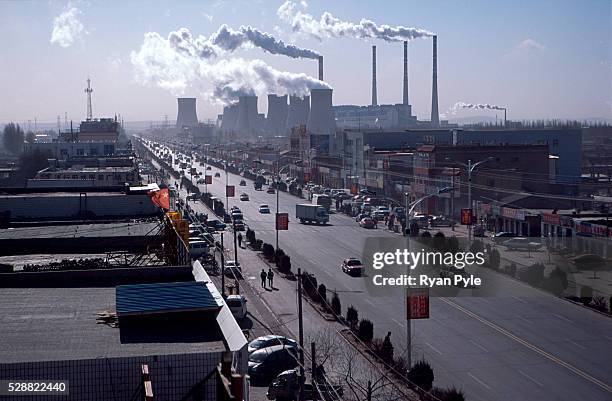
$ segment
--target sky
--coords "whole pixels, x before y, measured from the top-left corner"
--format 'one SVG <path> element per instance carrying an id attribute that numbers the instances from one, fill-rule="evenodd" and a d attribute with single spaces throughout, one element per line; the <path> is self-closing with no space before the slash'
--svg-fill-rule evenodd
<path id="1" fill-rule="evenodd" d="M 402 102 L 403 48 L 401 41 L 387 41 L 378 38 L 328 37 L 317 38 L 307 32 L 293 31 L 291 22 L 279 16 L 277 11 L 285 1 L 240 0 L 186 1 L 157 0 L 103 1 L 32 1 L 0 0 L 0 122 L 35 120 L 54 124 L 58 115 L 78 122 L 86 117 L 86 79 L 91 77 L 94 118 L 121 114 L 126 121 L 175 120 L 177 111 L 176 96 L 198 97 L 198 117 L 202 120 L 216 117 L 229 97 L 212 96 L 219 79 L 231 87 L 232 73 L 241 74 L 240 84 L 258 81 L 254 90 L 259 92 L 259 112 L 266 112 L 265 85 L 258 82 L 262 76 L 240 69 L 247 65 L 272 75 L 299 79 L 307 84 L 317 79 L 317 61 L 312 59 L 297 59 L 267 52 L 247 44 L 232 52 L 226 51 L 210 59 L 181 58 L 181 68 L 168 70 L 166 63 L 177 63 L 175 57 L 165 57 L 160 70 L 143 78 L 143 67 L 138 61 L 147 33 L 156 33 L 162 43 L 167 43 L 168 33 L 187 27 L 193 37 L 207 38 L 225 24 L 234 29 L 248 25 L 293 45 L 324 55 L 325 83 L 332 87 L 334 104 L 369 104 L 371 97 L 371 45 L 377 45 L 378 104 Z M 438 0 L 332 1 L 296 0 L 293 8 L 317 21 L 325 11 L 342 21 L 357 23 L 364 17 L 380 25 L 415 27 L 438 35 L 438 80 L 440 112 L 450 117 L 482 115 L 495 116 L 494 110 L 451 109 L 457 102 L 493 104 L 508 107 L 508 119 L 565 118 L 612 118 L 612 2 L 608 0 L 488 0 Z M 431 38 L 427 36 L 409 41 L 410 103 L 419 119 L 428 119 L 431 105 Z M 152 48 L 149 60 L 163 52 Z M 160 86 L 159 74 L 167 78 Z"/>

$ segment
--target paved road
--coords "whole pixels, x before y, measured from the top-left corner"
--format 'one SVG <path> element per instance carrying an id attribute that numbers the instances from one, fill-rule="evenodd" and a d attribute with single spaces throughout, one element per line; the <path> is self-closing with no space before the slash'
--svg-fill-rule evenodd
<path id="1" fill-rule="evenodd" d="M 430 319 L 413 322 L 413 359 L 424 357 L 432 364 L 436 376 L 435 384 L 439 386 L 454 385 L 464 390 L 468 400 L 595 400 L 612 401 L 612 319 L 526 287 L 529 297 L 432 299 Z M 403 298 L 391 293 L 388 298 L 374 298 L 365 295 L 364 279 L 348 277 L 339 270 L 338 266 L 343 257 L 360 256 L 366 237 L 393 237 L 397 235 L 381 228 L 374 230 L 360 229 L 352 218 L 342 215 L 332 215 L 328 226 L 301 225 L 294 219 L 295 204 L 305 202 L 286 193 L 280 193 L 280 212 L 289 212 L 291 221 L 289 231 L 280 233 L 280 246 L 292 257 L 292 265 L 313 272 L 328 288 L 339 291 L 344 309 L 351 304 L 357 307 L 361 316 L 374 321 L 376 336 L 382 337 L 389 330 L 397 352 L 406 346 Z M 254 190 L 250 180 L 245 187 L 238 187 L 240 177 L 230 174 L 229 183 L 236 186 L 238 195 L 244 191 L 250 195 L 250 202 L 241 202 L 236 198 L 230 199 L 230 205 L 239 204 L 247 223 L 264 242 L 275 243 L 274 218 L 276 195 Z M 225 173 L 221 171 L 221 178 L 215 178 L 207 190 L 220 197 L 224 196 Z M 272 215 L 260 215 L 256 209 L 263 203 L 270 204 Z M 219 170 L 213 167 L 213 174 Z"/>

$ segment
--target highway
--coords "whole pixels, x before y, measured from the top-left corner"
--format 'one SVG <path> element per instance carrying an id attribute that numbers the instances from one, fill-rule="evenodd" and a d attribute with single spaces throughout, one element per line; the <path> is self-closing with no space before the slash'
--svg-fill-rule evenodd
<path id="1" fill-rule="evenodd" d="M 512 285 L 521 287 L 528 297 L 451 298 L 431 298 L 430 319 L 412 322 L 413 361 L 424 357 L 434 368 L 436 386 L 456 386 L 464 391 L 468 400 L 508 400 L 581 400 L 612 401 L 612 322 L 610 318 L 512 281 Z M 316 274 L 319 282 L 339 292 L 344 311 L 351 303 L 358 309 L 360 317 L 373 320 L 376 337 L 382 337 L 391 330 L 396 356 L 406 348 L 405 306 L 401 292 L 390 292 L 388 297 L 376 298 L 366 293 L 364 279 L 347 276 L 339 268 L 340 261 L 347 257 L 361 257 L 365 240 L 370 237 L 395 238 L 399 235 L 382 228 L 368 230 L 360 228 L 351 217 L 332 213 L 328 226 L 304 225 L 295 220 L 295 204 L 308 202 L 281 191 L 279 212 L 289 212 L 290 221 L 289 230 L 280 232 L 279 245 L 291 258 L 294 272 L 298 267 Z M 229 185 L 236 185 L 236 198 L 230 198 L 229 206 L 238 205 L 244 214 L 247 225 L 255 231 L 257 237 L 271 244 L 275 242 L 274 217 L 276 210 L 276 195 L 254 190 L 251 180 L 247 180 L 247 186 L 238 186 L 242 177 L 228 174 Z M 225 198 L 225 172 L 213 167 L 212 174 L 220 172 L 221 178 L 213 178 L 213 184 L 207 186 L 208 191 L 221 199 Z M 259 214 L 258 206 L 267 203 L 272 211 L 269 215 Z M 241 202 L 237 196 L 244 192 L 250 196 L 250 202 Z M 203 173 L 205 168 L 196 166 Z"/>

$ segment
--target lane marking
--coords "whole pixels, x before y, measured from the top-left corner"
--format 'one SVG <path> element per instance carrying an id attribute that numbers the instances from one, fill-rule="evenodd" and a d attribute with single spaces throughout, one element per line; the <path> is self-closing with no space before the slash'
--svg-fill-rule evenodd
<path id="1" fill-rule="evenodd" d="M 522 371 L 518 369 L 517 368 L 517 372 L 523 376 L 524 377 L 541 387 L 543 387 L 543 384 L 538 381 Z"/>
<path id="2" fill-rule="evenodd" d="M 426 342 L 425 341 L 425 345 L 426 345 L 432 349 L 434 351 L 440 355 L 443 355 L 442 352 L 432 345 L 430 343 Z"/>
<path id="3" fill-rule="evenodd" d="M 473 379 L 480 384 L 486 388 L 490 390 L 491 389 L 486 383 L 482 381 L 472 374 L 473 373 L 468 372 L 467 374 Z"/>
<path id="4" fill-rule="evenodd" d="M 400 326 L 404 328 L 406 328 L 406 325 L 397 320 L 393 318 L 392 317 L 392 321 L 399 325 Z"/>
<path id="5" fill-rule="evenodd" d="M 591 382 L 606 391 L 612 394 L 612 387 L 604 382 L 594 377 L 574 366 L 547 352 L 525 340 L 517 336 L 505 329 L 485 319 L 465 308 L 445 298 L 438 298 L 442 301 L 495 330 L 537 353 L 555 363 L 567 369 L 581 377 Z"/>
<path id="6" fill-rule="evenodd" d="M 516 315 L 518 319 L 522 320 L 529 324 L 531 324 L 531 321 L 528 319 L 522 316 L 518 315 Z"/>
<path id="7" fill-rule="evenodd" d="M 573 321 L 565 317 L 555 313 L 551 314 L 559 319 L 563 320 L 569 323 L 574 323 Z"/>
<path id="8" fill-rule="evenodd" d="M 566 338 L 566 341 L 571 344 L 579 348 L 586 349 L 588 348 L 576 342 L 571 340 L 568 338 Z"/>
<path id="9" fill-rule="evenodd" d="M 487 348 L 485 348 L 485 347 L 470 339 L 469 342 L 471 343 L 482 350 L 482 351 L 487 352 L 488 352 Z"/>
<path id="10" fill-rule="evenodd" d="M 528 302 L 518 297 L 514 296 L 511 297 L 518 301 L 522 303 L 526 303 Z"/>
<path id="11" fill-rule="evenodd" d="M 367 303 L 374 307 L 376 307 L 376 306 L 373 302 L 366 298 L 365 301 Z"/>

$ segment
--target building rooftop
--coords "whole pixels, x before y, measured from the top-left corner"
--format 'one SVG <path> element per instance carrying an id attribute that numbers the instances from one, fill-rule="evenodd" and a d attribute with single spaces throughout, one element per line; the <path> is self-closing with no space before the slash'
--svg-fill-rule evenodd
<path id="1" fill-rule="evenodd" d="M 102 237 L 116 237 L 155 235 L 154 234 L 159 226 L 159 221 L 150 222 L 144 221 L 122 221 L 124 222 L 92 224 L 58 225 L 50 225 L 31 227 L 19 227 L 0 230 L 0 240 L 7 239 L 57 238 L 70 238 L 89 237 L 93 238 Z"/>

